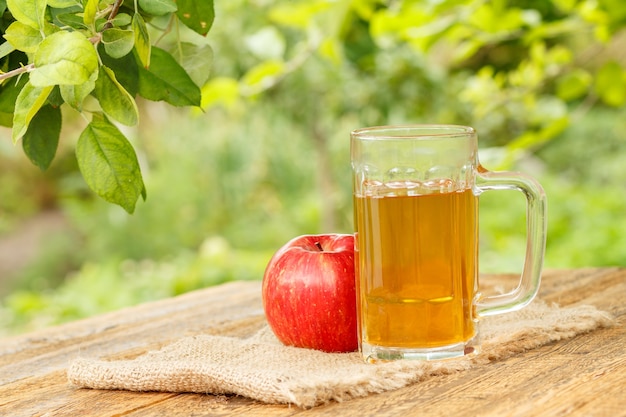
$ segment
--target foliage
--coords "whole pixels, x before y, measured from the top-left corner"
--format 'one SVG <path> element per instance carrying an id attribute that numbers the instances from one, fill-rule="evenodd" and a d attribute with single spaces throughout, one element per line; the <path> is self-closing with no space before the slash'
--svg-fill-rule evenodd
<path id="1" fill-rule="evenodd" d="M 0 327 L 11 332 L 22 331 L 90 315 L 235 279 L 260 279 L 266 264 L 274 250 L 293 236 L 306 233 L 321 233 L 320 220 L 322 199 L 315 187 L 315 161 L 310 158 L 310 145 L 294 123 L 266 106 L 252 105 L 238 117 L 225 117 L 224 112 L 214 110 L 201 117 L 187 118 L 185 124 L 173 126 L 171 119 L 180 120 L 181 114 L 166 116 L 158 111 L 160 122 L 151 123 L 144 140 L 137 142 L 140 153 L 152 168 L 146 172 L 146 185 L 156 192 L 133 216 L 100 200 L 63 199 L 64 211 L 80 236 L 74 242 L 52 239 L 50 250 L 15 291 L 0 304 Z M 545 268 L 563 268 L 581 266 L 626 265 L 622 255 L 626 250 L 626 237 L 618 231 L 626 229 L 626 201 L 621 197 L 626 171 L 622 153 L 625 112 L 603 109 L 594 111 L 547 145 L 538 155 L 526 155 L 513 168 L 536 175 L 546 189 L 549 199 L 549 233 Z M 481 272 L 513 272 L 520 271 L 525 248 L 524 199 L 519 193 L 498 191 L 482 194 L 481 199 Z M 337 232 L 350 232 L 352 209 L 347 202 L 342 209 Z M 332 141 L 338 145 L 332 156 L 343 166 L 348 158 L 347 139 Z M 75 270 L 64 274 L 59 264 L 77 257 L 81 258 Z M 339 182 L 341 196 L 350 199 L 350 184 Z M 188 142 L 194 131 L 205 139 Z M 49 281 L 64 277 L 65 281 L 56 287 Z M 338 131 L 347 132 L 348 125 L 337 126 Z"/>
<path id="2" fill-rule="evenodd" d="M 14 144 L 21 140 L 24 152 L 35 165 L 44 170 L 49 167 L 56 153 L 61 133 L 62 119 L 61 105 L 66 105 L 90 120 L 79 137 L 76 146 L 76 156 L 81 173 L 91 189 L 105 200 L 117 204 L 132 214 L 139 196 L 146 198 L 146 191 L 135 149 L 115 123 L 132 127 L 138 123 L 139 113 L 135 98 L 140 96 L 149 100 L 164 101 L 174 106 L 199 106 L 201 98 L 200 87 L 209 76 L 210 59 L 196 57 L 211 57 L 210 48 L 203 40 L 212 25 L 214 13 L 212 0 L 159 1 L 87 0 L 37 0 L 30 2 L 7 0 L 0 2 L 0 32 L 6 41 L 0 45 L 1 84 L 0 89 L 0 123 L 11 128 Z M 181 39 L 183 27 L 198 35 L 193 43 Z M 170 52 L 161 47 L 171 47 Z"/>
<path id="3" fill-rule="evenodd" d="M 237 247 L 246 250 L 263 250 L 277 247 L 302 231 L 309 233 L 319 232 L 321 204 L 315 184 L 316 161 L 310 157 L 311 145 L 294 122 L 264 106 L 252 106 L 239 117 L 226 118 L 224 112 L 217 109 L 198 117 L 185 116 L 177 112 L 163 118 L 164 122 L 156 121 L 141 132 L 137 147 L 150 170 L 146 171 L 146 183 L 153 191 L 151 199 L 138 208 L 132 217 L 116 207 L 97 200 L 87 202 L 81 199 L 64 199 L 62 203 L 65 211 L 88 244 L 83 245 L 86 258 L 94 260 L 103 255 L 140 260 L 146 258 L 161 259 L 175 254 L 180 250 L 195 250 L 209 234 L 218 234 Z M 341 230 L 349 230 L 351 221 L 343 216 L 340 226 Z M 343 190 L 344 210 L 349 207 L 350 195 Z M 170 122 L 184 117 L 185 123 L 180 124 Z M 348 154 L 345 141 L 341 154 Z"/>
<path id="4" fill-rule="evenodd" d="M 196 289 L 234 280 L 245 280 L 258 279 L 271 255 L 264 252 L 252 252 L 233 249 L 222 237 L 208 237 L 197 251 L 182 251 L 174 257 L 159 261 L 144 260 L 140 261 L 127 260 L 118 262 L 111 259 L 97 263 L 85 263 L 80 270 L 68 277 L 64 284 L 57 289 L 44 291 L 20 290 L 14 292 L 6 298 L 0 308 L 0 336 L 13 332 L 17 329 L 24 331 L 51 325 L 133 305 L 139 302 L 174 296 Z"/>
<path id="5" fill-rule="evenodd" d="M 375 0 L 341 1 L 320 1 L 262 3 L 255 12 L 263 17 L 228 23 L 228 31 L 214 31 L 216 54 L 227 55 L 234 63 L 228 68 L 216 68 L 217 75 L 202 89 L 205 105 L 234 101 L 234 97 L 258 97 L 259 92 L 268 91 L 274 103 L 315 130 L 315 121 L 323 125 L 325 114 L 356 113 L 358 125 L 428 121 L 466 123 L 478 128 L 484 144 L 506 147 L 512 157 L 517 151 L 532 149 L 557 136 L 578 113 L 569 111 L 569 106 L 587 109 L 592 103 L 620 107 L 626 102 L 626 72 L 623 64 L 604 53 L 626 24 L 626 3 L 610 1 L 559 1 L 549 2 L 526 0 L 486 2 L 482 0 L 410 1 L 384 2 Z M 227 13 L 242 8 L 246 1 L 229 2 Z M 241 37 L 229 37 L 234 30 L 246 33 Z M 243 51 L 251 53 L 234 55 L 228 51 Z"/>
<path id="6" fill-rule="evenodd" d="M 621 195 L 624 175 L 625 64 L 622 52 L 625 39 L 626 3 L 609 0 L 507 0 L 380 1 L 376 0 L 302 1 L 233 0 L 216 4 L 218 20 L 204 39 L 190 31 L 169 33 L 157 41 L 163 51 L 183 50 L 181 64 L 200 89 L 202 110 L 166 109 L 170 103 L 148 103 L 137 99 L 142 129 L 118 128 L 129 136 L 142 167 L 142 180 L 152 196 L 131 215 L 102 201 L 85 198 L 71 175 L 59 180 L 59 202 L 81 237 L 53 259 L 76 259 L 85 265 L 72 272 L 56 290 L 36 284 L 53 268 L 41 266 L 0 308 L 0 321 L 14 327 L 36 322 L 43 316 L 56 322 L 233 279 L 259 279 L 269 254 L 288 239 L 301 233 L 350 232 L 352 225 L 348 131 L 366 125 L 397 123 L 464 123 L 478 128 L 482 162 L 488 169 L 515 169 L 531 173 L 545 186 L 549 201 L 549 229 L 546 267 L 622 265 L 626 241 L 619 233 L 626 225 L 621 214 L 626 208 Z M 481 271 L 510 272 L 520 268 L 525 242 L 523 197 L 486 193 L 481 198 Z M 204 241 L 226 243 L 229 255 L 208 261 L 201 253 Z M 155 100 L 160 94 L 149 87 L 158 81 L 145 77 L 151 82 L 128 89 L 130 96 Z M 208 80 L 195 67 L 206 68 L 212 55 L 200 52 L 210 44 L 217 58 Z M 167 26 L 162 17 L 147 21 L 150 35 Z M 77 147 L 91 146 L 94 129 L 80 129 L 87 135 Z M 132 85 L 113 64 L 103 64 L 115 71 L 121 85 Z M 196 54 L 186 54 L 187 45 L 172 40 L 197 44 Z M 111 89 L 112 77 L 100 81 L 102 92 Z M 2 94 L 7 82 L 0 88 L 0 111 L 9 100 Z M 91 96 L 82 107 L 102 106 Z M 62 116 L 78 113 L 67 102 Z M 96 52 L 109 60 L 102 42 Z M 125 56 L 141 61 L 136 50 Z M 132 104 L 120 117 L 133 115 Z M 101 109 L 112 125 L 121 125 Z M 116 296 L 106 297 L 102 288 L 110 289 Z M 139 68 L 137 77 L 149 76 Z"/>
<path id="7" fill-rule="evenodd" d="M 321 201 L 315 183 L 316 160 L 310 157 L 310 144 L 293 121 L 266 107 L 253 105 L 238 117 L 226 117 L 223 111 L 215 109 L 202 116 L 186 117 L 183 124 L 170 123 L 183 117 L 179 110 L 154 108 L 153 122 L 144 130 L 136 145 L 140 156 L 150 168 L 145 173 L 146 185 L 154 190 L 150 199 L 131 216 L 118 207 L 99 200 L 76 198 L 62 187 L 73 187 L 73 181 L 60 183 L 61 191 L 66 197 L 59 202 L 74 232 L 60 237 L 51 236 L 45 256 L 25 271 L 13 292 L 0 305 L 0 320 L 7 331 L 22 331 L 157 298 L 165 297 L 235 279 L 261 279 L 266 264 L 275 249 L 297 234 L 320 233 Z M 344 203 L 338 231 L 349 232 L 351 225 L 350 190 L 348 181 L 341 193 Z M 345 161 L 348 151 L 348 141 L 341 141 L 342 146 L 336 150 L 337 158 Z M 60 285 L 50 282 L 59 276 L 66 278 Z M 70 272 L 61 271 L 72 260 Z M 342 126 L 339 134 L 350 126 Z"/>
<path id="8" fill-rule="evenodd" d="M 223 16 L 240 16 L 227 22 L 213 40 L 222 65 L 209 81 L 212 52 L 203 36 L 209 34 L 215 14 L 212 1 L 43 0 L 27 3 L 8 0 L 0 27 L 6 41 L 0 48 L 4 78 L 18 74 L 26 74 L 0 87 L 1 119 L 13 128 L 13 141 L 22 140 L 24 151 L 35 164 L 45 170 L 54 158 L 62 126 L 61 103 L 85 115 L 92 112 L 92 119 L 78 139 L 76 150 L 79 166 L 88 185 L 99 195 L 133 213 L 138 196 L 146 197 L 146 189 L 132 144 L 115 124 L 134 126 L 139 120 L 136 96 L 180 106 L 234 105 L 240 98 L 256 99 L 268 92 L 273 102 L 305 126 L 316 145 L 323 185 L 332 183 L 324 173 L 333 166 L 327 159 L 332 117 L 337 114 L 354 114 L 358 125 L 425 121 L 466 123 L 481 131 L 483 143 L 505 148 L 503 167 L 521 153 L 540 146 L 560 134 L 577 114 L 568 110 L 572 103 L 584 111 L 596 102 L 619 107 L 626 101 L 626 72 L 623 64 L 602 53 L 626 23 L 626 5 L 618 1 L 561 0 L 547 3 L 539 0 L 463 0 L 429 1 L 331 0 L 271 2 L 236 0 L 223 5 Z"/>

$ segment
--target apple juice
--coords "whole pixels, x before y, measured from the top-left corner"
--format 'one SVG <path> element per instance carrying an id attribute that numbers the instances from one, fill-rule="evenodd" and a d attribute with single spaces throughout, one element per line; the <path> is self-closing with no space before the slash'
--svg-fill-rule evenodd
<path id="1" fill-rule="evenodd" d="M 382 186 L 380 191 L 371 190 L 364 195 L 354 195 L 356 232 L 355 253 L 360 338 L 362 342 L 371 346 L 420 349 L 447 346 L 468 341 L 475 335 L 472 306 L 476 291 L 477 257 L 477 223 L 478 199 L 470 189 L 455 190 L 451 187 L 429 190 L 425 193 L 414 187 L 410 189 Z"/>

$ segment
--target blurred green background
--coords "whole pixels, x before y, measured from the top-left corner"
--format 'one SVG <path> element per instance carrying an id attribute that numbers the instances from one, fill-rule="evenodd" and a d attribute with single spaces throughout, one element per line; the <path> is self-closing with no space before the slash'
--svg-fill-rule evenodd
<path id="1" fill-rule="evenodd" d="M 626 264 L 626 155 L 626 4 L 620 0 L 412 1 L 353 1 L 232 0 L 216 3 L 216 21 L 206 40 L 214 50 L 213 74 L 203 89 L 203 109 L 183 109 L 142 101 L 139 128 L 125 131 L 138 152 L 148 192 L 148 201 L 139 203 L 133 216 L 93 196 L 79 174 L 73 152 L 77 131 L 84 121 L 69 111 L 57 157 L 48 172 L 40 172 L 11 141 L 10 129 L 0 130 L 0 337 L 237 279 L 259 280 L 272 253 L 291 238 L 304 233 L 352 232 L 352 211 L 348 132 L 362 126 L 405 123 L 447 123 L 472 125 L 479 131 L 482 164 L 489 169 L 519 170 L 535 176 L 545 187 L 549 202 L 549 230 L 545 265 L 548 269 Z M 525 244 L 523 195 L 509 191 L 485 193 L 481 198 L 481 272 L 520 272 Z"/>

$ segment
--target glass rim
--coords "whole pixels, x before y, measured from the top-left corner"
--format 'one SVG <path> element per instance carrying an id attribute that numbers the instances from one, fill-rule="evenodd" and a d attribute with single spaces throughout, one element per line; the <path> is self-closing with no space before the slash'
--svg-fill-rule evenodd
<path id="1" fill-rule="evenodd" d="M 386 125 L 367 127 L 356 129 L 351 132 L 351 137 L 359 139 L 370 140 L 377 140 L 418 139 L 425 139 L 430 138 L 435 139 L 459 137 L 468 137 L 476 134 L 475 129 L 469 126 L 449 124 L 407 124 L 405 125 Z"/>

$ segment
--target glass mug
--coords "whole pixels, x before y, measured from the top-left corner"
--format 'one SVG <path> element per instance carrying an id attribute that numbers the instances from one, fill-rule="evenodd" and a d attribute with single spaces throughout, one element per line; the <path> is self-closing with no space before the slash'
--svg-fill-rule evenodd
<path id="1" fill-rule="evenodd" d="M 538 292 L 546 240 L 546 198 L 540 183 L 522 173 L 486 171 L 479 163 L 477 153 L 477 134 L 472 127 L 448 125 L 371 126 L 351 132 L 351 157 L 354 193 L 355 253 L 359 349 L 364 359 L 369 362 L 408 359 L 432 360 L 456 357 L 478 352 L 480 347 L 478 324 L 482 317 L 518 310 L 529 304 Z M 517 189 L 525 195 L 527 204 L 527 242 L 524 267 L 517 288 L 509 293 L 484 295 L 479 292 L 478 277 L 478 196 L 486 190 Z"/>

